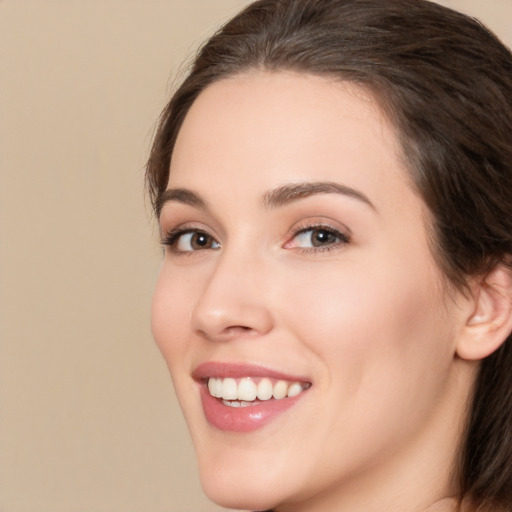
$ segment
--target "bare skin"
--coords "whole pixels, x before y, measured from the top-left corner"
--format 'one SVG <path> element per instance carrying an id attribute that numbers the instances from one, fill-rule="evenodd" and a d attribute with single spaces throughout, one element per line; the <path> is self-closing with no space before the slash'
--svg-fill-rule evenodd
<path id="1" fill-rule="evenodd" d="M 424 512 L 457 512 L 459 509 L 458 501 L 454 498 L 445 498 L 435 503 Z"/>
<path id="2" fill-rule="evenodd" d="M 168 200 L 163 206 L 159 225 L 168 242 L 153 302 L 152 332 L 167 362 L 195 444 L 203 486 L 212 500 L 229 508 L 289 512 L 454 512 L 457 504 L 448 497 L 458 494 L 451 472 L 464 422 L 466 403 L 474 382 L 477 364 L 456 356 L 475 306 L 471 296 L 448 300 L 444 280 L 431 254 L 425 221 L 428 217 L 424 204 L 411 187 L 393 128 L 386 121 L 372 97 L 356 87 L 304 75 L 256 72 L 212 84 L 194 103 L 179 134 L 171 165 Z M 254 364 L 287 374 L 299 375 L 312 384 L 291 409 L 260 429 L 247 433 L 220 430 L 205 419 L 200 396 L 205 384 L 194 379 L 194 369 L 210 361 L 237 364 Z M 298 185 L 303 195 L 293 194 Z"/>

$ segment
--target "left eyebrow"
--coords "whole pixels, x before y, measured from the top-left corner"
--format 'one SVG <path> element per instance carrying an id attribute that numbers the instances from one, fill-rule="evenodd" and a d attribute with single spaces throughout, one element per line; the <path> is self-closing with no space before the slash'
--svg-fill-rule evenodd
<path id="1" fill-rule="evenodd" d="M 305 183 L 300 183 L 286 184 L 268 192 L 263 197 L 263 204 L 268 208 L 276 208 L 290 203 L 299 200 L 312 196 L 322 194 L 340 194 L 361 201 L 376 211 L 376 208 L 366 195 L 357 190 L 347 186 L 333 182 L 309 182 Z"/>
<path id="2" fill-rule="evenodd" d="M 208 207 L 206 203 L 199 195 L 192 191 L 184 188 L 166 189 L 156 200 L 155 211 L 158 218 L 165 204 L 172 201 L 192 206 L 204 210 L 208 210 Z"/>

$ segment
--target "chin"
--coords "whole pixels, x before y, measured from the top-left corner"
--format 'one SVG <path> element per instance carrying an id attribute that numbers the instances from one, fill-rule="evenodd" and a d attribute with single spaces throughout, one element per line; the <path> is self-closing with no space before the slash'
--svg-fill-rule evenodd
<path id="1" fill-rule="evenodd" d="M 239 468 L 235 471 L 223 471 L 222 468 L 214 468 L 213 473 L 205 474 L 201 470 L 201 481 L 204 491 L 208 498 L 217 504 L 227 508 L 239 510 L 262 511 L 272 509 L 283 500 L 282 492 L 279 488 L 280 481 L 271 484 L 264 478 L 259 479 L 252 475 L 245 478 L 243 468 Z"/>
<path id="2" fill-rule="evenodd" d="M 255 451 L 249 447 L 245 452 L 238 447 L 232 449 L 228 446 L 221 450 L 200 454 L 198 459 L 201 482 L 204 491 L 208 498 L 219 505 L 228 508 L 239 510 L 261 511 L 273 509 L 279 505 L 289 501 L 290 496 L 294 496 L 294 489 L 304 487 L 300 476 L 293 472 L 293 468 L 282 466 L 279 461 L 280 457 L 272 458 L 267 455 L 264 448 Z"/>

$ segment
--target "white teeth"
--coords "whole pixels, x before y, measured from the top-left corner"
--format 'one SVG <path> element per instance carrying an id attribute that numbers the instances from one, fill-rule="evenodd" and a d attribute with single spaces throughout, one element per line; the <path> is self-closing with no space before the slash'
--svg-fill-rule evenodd
<path id="1" fill-rule="evenodd" d="M 269 400 L 272 396 L 273 388 L 272 384 L 270 380 L 266 378 L 264 378 L 259 382 L 257 390 L 257 398 L 260 400 L 264 401 Z"/>
<path id="2" fill-rule="evenodd" d="M 237 401 L 230 401 L 222 400 L 222 403 L 227 406 L 234 407 L 240 407 L 241 403 Z"/>
<path id="3" fill-rule="evenodd" d="M 231 378 L 227 378 L 222 381 L 222 390 L 221 397 L 226 400 L 235 400 L 238 398 L 237 393 L 237 384 L 235 380 Z"/>
<path id="4" fill-rule="evenodd" d="M 222 403 L 227 406 L 232 407 L 245 407 L 254 405 L 253 402 L 241 401 L 230 401 L 222 400 Z"/>
<path id="5" fill-rule="evenodd" d="M 273 392 L 273 397 L 276 399 L 282 399 L 287 396 L 286 395 L 288 390 L 288 384 L 286 381 L 280 380 L 274 385 Z"/>
<path id="6" fill-rule="evenodd" d="M 218 379 L 210 378 L 208 382 L 208 388 L 211 395 L 215 397 L 219 398 L 223 396 L 223 381 L 222 379 Z"/>
<path id="7" fill-rule="evenodd" d="M 232 378 L 212 378 L 208 379 L 208 389 L 211 396 L 222 399 L 224 404 L 234 407 L 242 407 L 252 405 L 255 400 L 265 401 L 273 398 L 278 400 L 287 397 L 294 397 L 298 395 L 310 385 L 297 382 L 290 382 L 283 380 L 279 380 L 274 383 L 268 378 L 262 378 L 258 384 L 250 377 L 244 377 L 238 381 Z"/>
<path id="8" fill-rule="evenodd" d="M 249 378 L 245 378 L 240 381 L 238 388 L 238 400 L 247 401 L 255 401 L 257 394 L 257 387 L 253 380 Z"/>
<path id="9" fill-rule="evenodd" d="M 208 389 L 210 393 L 210 395 L 216 397 L 216 383 L 217 379 L 210 378 L 208 381 Z"/>
<path id="10" fill-rule="evenodd" d="M 223 380 L 221 379 L 214 379 L 216 383 L 215 388 L 215 392 L 216 392 L 215 396 L 219 398 L 221 398 L 223 393 Z"/>
<path id="11" fill-rule="evenodd" d="M 292 383 L 288 389 L 287 395 L 288 397 L 292 397 L 296 396 L 302 392 L 302 386 L 298 383 Z"/>

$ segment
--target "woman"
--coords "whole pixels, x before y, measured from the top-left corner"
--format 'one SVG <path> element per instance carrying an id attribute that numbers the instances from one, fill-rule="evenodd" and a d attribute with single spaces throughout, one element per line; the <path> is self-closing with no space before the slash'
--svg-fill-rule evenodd
<path id="1" fill-rule="evenodd" d="M 512 57 L 509 51 L 477 21 L 424 0 L 261 0 L 250 5 L 203 46 L 190 73 L 164 111 L 148 165 L 148 186 L 160 225 L 165 254 L 153 299 L 153 335 L 169 366 L 196 449 L 203 486 L 211 499 L 226 507 L 280 511 L 512 511 L 512 134 Z"/>

